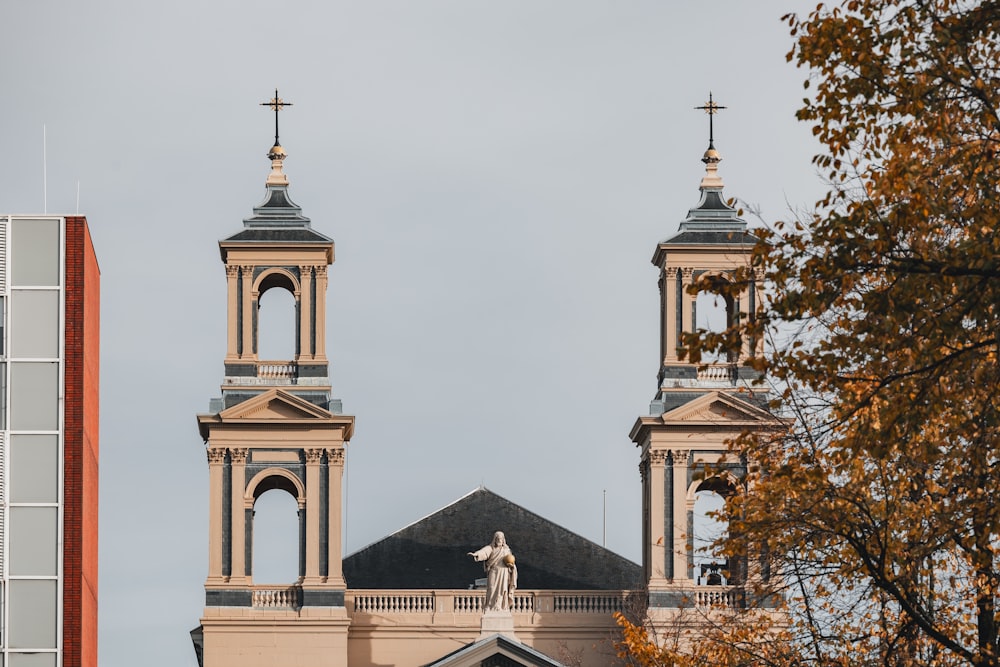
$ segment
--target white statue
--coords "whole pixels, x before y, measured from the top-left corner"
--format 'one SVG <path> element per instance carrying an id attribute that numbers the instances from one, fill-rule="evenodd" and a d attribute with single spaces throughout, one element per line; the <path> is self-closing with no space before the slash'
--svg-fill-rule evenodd
<path id="1" fill-rule="evenodd" d="M 486 611 L 509 611 L 513 606 L 514 593 L 517 587 L 517 570 L 514 557 L 506 542 L 504 532 L 498 531 L 493 536 L 492 543 L 474 552 L 467 553 L 477 562 L 484 561 L 484 569 L 487 574 L 486 601 L 485 607 Z"/>

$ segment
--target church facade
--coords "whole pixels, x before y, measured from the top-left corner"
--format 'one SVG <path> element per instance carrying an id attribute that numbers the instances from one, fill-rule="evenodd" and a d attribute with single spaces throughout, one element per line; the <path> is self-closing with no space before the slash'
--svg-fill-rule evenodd
<path id="1" fill-rule="evenodd" d="M 677 352 L 682 332 L 693 331 L 698 300 L 687 288 L 704 272 L 726 281 L 736 267 L 747 265 L 754 239 L 723 197 L 714 146 L 706 152 L 700 202 L 681 223 L 679 233 L 658 244 L 652 261 L 659 269 L 662 304 L 660 383 L 648 414 L 637 419 L 630 435 L 638 450 L 643 517 L 642 564 L 633 563 L 483 488 L 346 558 L 341 544 L 342 486 L 345 453 L 355 424 L 332 395 L 325 348 L 327 271 L 334 261 L 334 241 L 317 231 L 289 196 L 277 124 L 264 200 L 236 233 L 219 242 L 227 280 L 227 349 L 221 393 L 197 419 L 209 463 L 209 549 L 204 612 L 192 637 L 200 666 L 206 667 L 440 665 L 605 665 L 615 663 L 616 611 L 665 627 L 680 621 L 686 609 L 739 608 L 746 568 L 735 562 L 703 571 L 692 555 L 694 497 L 701 491 L 736 492 L 748 464 L 728 451 L 726 439 L 746 429 L 775 429 L 779 424 L 762 406 L 759 378 L 744 365 L 757 344 L 749 342 L 724 359 L 700 367 L 684 361 Z M 291 494 L 298 506 L 298 578 L 290 583 L 256 582 L 253 576 L 253 507 L 260 495 L 276 488 Z M 295 301 L 295 358 L 267 361 L 258 356 L 258 299 L 271 288 L 289 291 Z M 507 565 L 532 587 L 518 588 L 502 610 L 486 608 L 485 575 L 469 557 L 501 526 L 518 553 Z M 755 309 L 753 285 L 724 306 L 726 321 Z M 276 96 L 270 103 L 276 115 L 285 104 Z"/>

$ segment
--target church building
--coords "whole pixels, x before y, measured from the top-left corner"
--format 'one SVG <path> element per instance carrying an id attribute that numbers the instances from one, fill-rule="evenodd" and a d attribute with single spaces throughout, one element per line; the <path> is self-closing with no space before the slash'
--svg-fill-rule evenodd
<path id="1" fill-rule="evenodd" d="M 734 493 L 740 488 L 748 463 L 728 450 L 726 440 L 748 429 L 773 430 L 781 425 L 764 407 L 761 378 L 746 365 L 747 357 L 760 352 L 760 343 L 749 341 L 720 360 L 694 365 L 677 353 L 683 332 L 693 332 L 702 300 L 687 288 L 705 274 L 726 282 L 737 267 L 747 266 L 755 239 L 723 196 L 718 153 L 710 141 L 697 205 L 688 211 L 676 234 L 656 245 L 652 263 L 658 268 L 661 299 L 659 384 L 649 409 L 633 426 L 629 435 L 637 448 L 642 505 L 642 564 L 634 563 L 482 487 L 444 508 L 345 558 L 342 546 L 343 479 L 345 452 L 354 433 L 354 417 L 342 413 L 341 401 L 332 395 L 325 345 L 328 271 L 334 260 L 334 240 L 316 230 L 290 197 L 276 115 L 286 105 L 276 93 L 269 106 L 275 111 L 276 130 L 265 197 L 238 231 L 219 242 L 227 283 L 227 345 L 220 396 L 197 419 L 209 466 L 209 548 L 204 611 L 192 638 L 201 667 L 340 666 L 595 666 L 615 663 L 616 611 L 649 622 L 656 628 L 691 622 L 689 610 L 738 609 L 744 602 L 745 563 L 696 563 L 693 541 L 695 497 L 699 492 Z M 298 504 L 298 579 L 286 582 L 258 582 L 253 578 L 253 515 L 256 499 L 273 488 L 288 492 Z M 258 357 L 258 300 L 270 289 L 285 290 L 295 298 L 295 353 L 293 359 L 267 360 Z M 753 314 L 757 296 L 753 284 L 718 308 L 726 322 Z M 516 559 L 506 547 L 506 540 L 517 546 Z"/>

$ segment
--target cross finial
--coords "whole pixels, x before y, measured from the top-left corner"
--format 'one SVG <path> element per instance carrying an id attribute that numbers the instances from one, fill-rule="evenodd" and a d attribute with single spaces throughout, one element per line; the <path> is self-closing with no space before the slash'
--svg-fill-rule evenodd
<path id="1" fill-rule="evenodd" d="M 276 87 L 274 98 L 267 102 L 261 103 L 260 106 L 269 106 L 275 113 L 275 146 L 280 146 L 279 137 L 278 114 L 284 107 L 293 106 L 293 104 L 283 101 L 278 95 L 278 90 Z"/>
<path id="2" fill-rule="evenodd" d="M 710 92 L 708 102 L 701 106 L 695 107 L 695 109 L 704 110 L 709 116 L 710 127 L 709 148 L 714 148 L 714 131 L 713 118 L 720 110 L 728 108 L 727 107 L 719 105 L 713 101 L 712 93 Z"/>

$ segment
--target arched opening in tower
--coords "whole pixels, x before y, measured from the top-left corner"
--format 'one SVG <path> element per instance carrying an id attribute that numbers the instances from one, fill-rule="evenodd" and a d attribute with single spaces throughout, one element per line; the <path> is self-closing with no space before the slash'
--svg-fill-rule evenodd
<path id="1" fill-rule="evenodd" d="M 266 491 L 256 498 L 253 509 L 252 540 L 252 578 L 255 583 L 264 584 L 293 584 L 299 579 L 300 532 L 297 500 L 286 489 L 278 487 Z"/>
<path id="2" fill-rule="evenodd" d="M 297 318 L 295 298 L 286 288 L 270 288 L 259 297 L 257 358 L 261 360 L 276 361 L 291 361 L 296 359 L 296 348 Z"/>

